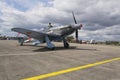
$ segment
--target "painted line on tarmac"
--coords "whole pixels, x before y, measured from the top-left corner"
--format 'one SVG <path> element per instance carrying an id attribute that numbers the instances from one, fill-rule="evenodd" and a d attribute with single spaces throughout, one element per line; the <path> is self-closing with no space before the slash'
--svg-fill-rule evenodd
<path id="1" fill-rule="evenodd" d="M 51 77 L 63 74 L 75 71 L 88 68 L 92 67 L 103 64 L 108 63 L 114 61 L 120 60 L 120 56 L 119 58 L 115 58 L 107 60 L 102 61 L 89 64 L 82 66 L 80 66 L 72 68 L 67 69 L 54 72 L 53 72 L 46 74 L 41 75 L 29 78 L 21 79 L 24 80 L 40 80 Z"/>
<path id="2" fill-rule="evenodd" d="M 27 55 L 25 56 L 30 55 L 35 55 L 39 53 L 21 53 L 19 54 L 1 54 L 0 57 L 5 56 L 18 56 Z"/>

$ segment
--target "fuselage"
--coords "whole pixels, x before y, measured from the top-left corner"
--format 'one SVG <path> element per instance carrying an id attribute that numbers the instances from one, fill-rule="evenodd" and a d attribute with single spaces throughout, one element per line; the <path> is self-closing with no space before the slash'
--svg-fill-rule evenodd
<path id="1" fill-rule="evenodd" d="M 71 25 L 67 25 L 65 26 L 61 26 L 53 28 L 51 28 L 46 32 L 50 34 L 50 33 L 53 34 L 64 36 L 66 36 L 71 34 L 75 31 L 74 27 L 73 29 Z"/>

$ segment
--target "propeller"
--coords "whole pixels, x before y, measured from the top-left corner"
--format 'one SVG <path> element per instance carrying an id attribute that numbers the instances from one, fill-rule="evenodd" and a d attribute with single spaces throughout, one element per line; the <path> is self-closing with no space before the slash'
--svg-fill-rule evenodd
<path id="1" fill-rule="evenodd" d="M 76 42 L 78 42 L 78 29 L 76 29 L 75 34 Z M 77 23 L 73 10 L 72 13 L 75 24 L 77 24 Z"/>

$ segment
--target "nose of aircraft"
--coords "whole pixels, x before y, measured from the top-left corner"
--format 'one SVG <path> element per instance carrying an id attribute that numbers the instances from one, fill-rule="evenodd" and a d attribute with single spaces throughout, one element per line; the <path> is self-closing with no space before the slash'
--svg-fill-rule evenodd
<path id="1" fill-rule="evenodd" d="M 73 28 L 77 29 L 81 29 L 82 25 L 83 24 L 75 24 L 74 23 Z"/>

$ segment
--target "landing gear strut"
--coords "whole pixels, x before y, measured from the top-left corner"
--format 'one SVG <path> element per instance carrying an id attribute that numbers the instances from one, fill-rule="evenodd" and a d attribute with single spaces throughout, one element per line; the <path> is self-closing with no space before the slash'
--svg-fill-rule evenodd
<path id="1" fill-rule="evenodd" d="M 65 38 L 64 36 L 63 39 L 64 48 L 69 48 L 69 45 L 66 39 Z"/>
<path id="2" fill-rule="evenodd" d="M 45 36 L 45 39 L 47 44 L 47 48 L 52 49 L 50 50 L 54 50 L 55 47 L 54 44 L 52 44 L 48 36 Z"/>
<path id="3" fill-rule="evenodd" d="M 20 43 L 20 46 L 23 46 L 24 40 L 23 38 L 18 38 L 18 42 Z"/>

